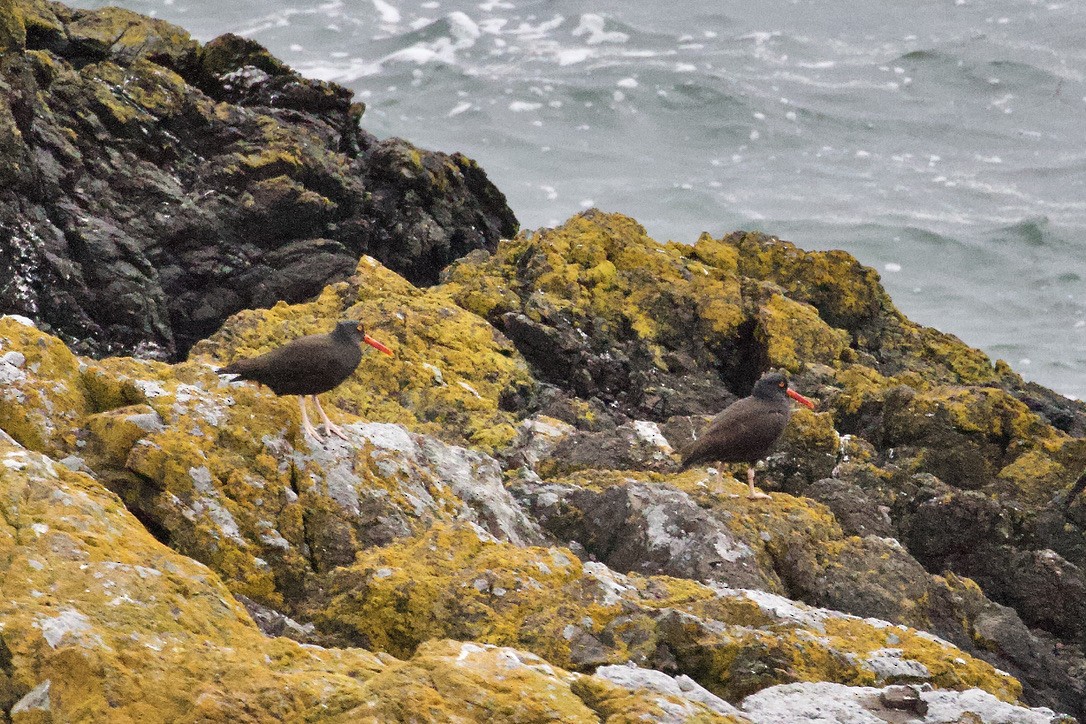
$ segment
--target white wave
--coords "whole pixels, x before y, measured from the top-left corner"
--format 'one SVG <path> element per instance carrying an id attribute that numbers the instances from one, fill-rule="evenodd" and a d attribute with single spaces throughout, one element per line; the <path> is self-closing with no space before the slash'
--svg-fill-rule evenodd
<path id="1" fill-rule="evenodd" d="M 401 20 L 401 14 L 399 10 L 384 0 L 371 0 L 380 17 L 381 22 L 389 24 L 398 24 Z"/>
<path id="2" fill-rule="evenodd" d="M 467 14 L 456 10 L 445 17 L 449 30 L 449 36 L 443 36 L 427 42 L 420 42 L 412 46 L 391 53 L 377 61 L 375 65 L 379 69 L 387 62 L 407 62 L 421 65 L 432 62 L 438 62 L 453 65 L 457 63 L 456 52 L 474 46 L 481 35 L 480 27 Z M 346 76 L 344 80 L 353 80 L 360 76 Z"/>
<path id="3" fill-rule="evenodd" d="M 560 49 L 557 54 L 557 61 L 560 66 L 567 66 L 582 62 L 586 60 L 594 55 L 594 51 L 588 48 L 571 48 L 569 49 Z"/>
<path id="4" fill-rule="evenodd" d="M 581 14 L 579 25 L 571 33 L 576 37 L 587 35 L 585 42 L 589 45 L 604 43 L 624 43 L 628 41 L 630 35 L 617 31 L 604 31 L 605 19 L 599 14 Z"/>
<path id="5" fill-rule="evenodd" d="M 517 36 L 523 39 L 538 39 L 546 37 L 554 30 L 562 25 L 565 21 L 564 16 L 556 15 L 550 19 L 535 25 L 525 22 L 520 23 L 517 27 L 511 30 L 510 34 Z"/>

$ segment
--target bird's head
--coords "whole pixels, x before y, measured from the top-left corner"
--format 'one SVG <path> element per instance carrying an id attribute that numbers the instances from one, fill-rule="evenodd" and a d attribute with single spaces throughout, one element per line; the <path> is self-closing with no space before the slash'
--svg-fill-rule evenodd
<path id="1" fill-rule="evenodd" d="M 364 326 L 360 321 L 352 320 L 338 322 L 334 332 L 335 336 L 345 339 L 349 339 L 357 343 L 365 343 L 377 349 L 381 352 L 390 356 L 393 354 L 391 350 L 383 344 L 366 334 Z"/>
<path id="2" fill-rule="evenodd" d="M 788 378 L 784 372 L 776 371 L 766 372 L 756 383 L 752 392 L 752 396 L 769 400 L 777 399 L 787 395 L 801 404 L 814 410 L 814 403 L 790 388 Z"/>

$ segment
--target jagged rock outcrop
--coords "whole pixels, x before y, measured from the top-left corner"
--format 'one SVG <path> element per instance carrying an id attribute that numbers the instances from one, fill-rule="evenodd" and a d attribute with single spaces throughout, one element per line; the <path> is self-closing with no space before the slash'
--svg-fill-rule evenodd
<path id="1" fill-rule="evenodd" d="M 1086 407 L 1031 384 L 949 335 L 911 323 L 895 309 L 874 273 L 843 252 L 809 252 L 760 233 L 659 245 L 632 219 L 589 210 L 558 228 L 517 235 L 504 200 L 472 162 L 373 139 L 356 125 L 362 110 L 341 87 L 303 79 L 253 42 L 228 35 L 201 47 L 175 26 L 119 10 L 77 11 L 40 0 L 0 0 L 0 303 L 39 319 L 0 317 L 0 712 L 13 722 L 85 720 L 570 721 L 780 722 L 816 711 L 846 722 L 906 709 L 922 721 L 1054 721 L 1060 716 L 1021 702 L 1086 717 L 1086 499 Z M 295 401 L 216 376 L 214 368 L 347 318 L 360 318 L 396 355 L 368 355 L 353 376 L 324 399 L 349 439 L 318 442 L 300 434 Z M 751 502 L 729 469 L 678 472 L 673 453 L 768 367 L 784 367 L 818 410 L 798 410 L 759 478 L 772 498 Z"/>
<path id="2" fill-rule="evenodd" d="M 0 71 L 0 311 L 30 316 L 85 355 L 130 354 L 176 360 L 238 310 L 309 299 L 329 283 L 349 277 L 362 254 L 372 255 L 418 284 L 433 284 L 443 266 L 473 249 L 493 248 L 499 237 L 514 234 L 518 225 L 504 198 L 471 158 L 421 150 L 398 138 L 381 141 L 358 127 L 364 108 L 346 88 L 301 77 L 254 42 L 228 34 L 201 47 L 180 28 L 121 9 L 77 10 L 43 0 L 16 0 L 3 6 Z"/>
<path id="3" fill-rule="evenodd" d="M 789 573 L 788 594 L 812 602 L 928 627 L 968 647 L 971 639 L 997 664 L 1016 671 L 1041 701 L 1082 714 L 1082 591 L 1086 554 L 1082 499 L 1073 485 L 1086 466 L 1086 442 L 1081 435 L 1084 405 L 1041 394 L 1008 369 L 946 334 L 914 324 L 896 311 L 873 273 L 842 252 L 807 252 L 763 234 L 736 233 L 716 240 L 705 235 L 692 246 L 656 243 L 631 219 L 590 211 L 557 228 L 504 241 L 494 254 L 474 253 L 446 270 L 444 287 L 461 303 L 504 331 L 543 383 L 525 410 L 538 413 L 523 425 L 509 462 L 530 465 L 549 485 L 570 483 L 569 474 L 586 469 L 667 470 L 625 430 L 654 423 L 675 449 L 689 439 L 704 414 L 747 392 L 756 374 L 770 365 L 789 369 L 799 390 L 820 400 L 818 413 L 800 409 L 759 479 L 788 493 L 821 496 L 854 534 L 898 537 L 907 552 L 869 538 L 821 554 L 776 560 L 774 573 Z M 616 523 L 613 505 L 630 508 L 631 493 L 566 490 L 535 510 L 552 533 L 606 562 L 627 559 L 620 547 L 651 539 L 649 516 L 640 513 Z M 947 570 L 976 579 L 987 596 L 966 596 L 968 615 L 924 581 Z M 645 547 L 629 568 L 678 566 L 718 557 L 708 544 L 653 562 L 663 548 Z M 926 622 L 913 618 L 909 594 L 934 602 Z M 696 518 L 675 508 L 670 518 L 701 531 Z M 1007 626 L 1000 644 L 990 637 L 993 620 Z M 983 618 L 985 633 L 960 621 Z M 874 569 L 885 576 L 866 581 L 859 572 Z M 880 568 L 871 564 L 885 558 L 895 565 Z M 997 604 L 1015 609 L 1008 618 Z"/>
<path id="4" fill-rule="evenodd" d="M 486 694 L 472 720 L 540 721 L 550 715 L 576 722 L 609 711 L 617 715 L 683 713 L 676 721 L 729 717 L 712 696 L 735 702 L 766 686 L 794 681 L 833 681 L 863 685 L 907 679 L 953 688 L 978 686 L 1007 701 L 1019 697 L 1019 682 L 953 646 L 914 629 L 802 606 L 764 591 L 720 588 L 668 576 L 625 576 L 559 548 L 531 547 L 546 540 L 534 518 L 504 489 L 496 460 L 387 423 L 345 423 L 353 442 L 316 445 L 300 437 L 291 403 L 245 385 L 222 382 L 200 360 L 174 366 L 120 357 L 98 362 L 77 358 L 60 342 L 11 317 L 0 319 L 5 389 L 0 398 L 0 425 L 22 438 L 3 437 L 4 519 L 15 529 L 4 539 L 4 599 L 12 604 L 3 629 L 6 704 L 16 713 L 47 711 L 58 717 L 101 716 L 107 677 L 125 707 L 152 706 L 162 719 L 173 719 L 180 693 L 199 692 L 208 717 L 235 716 L 242 706 L 272 716 L 350 717 L 377 698 L 378 720 L 395 720 L 413 700 L 437 699 L 430 717 Z M 280 638 L 275 649 L 290 665 L 251 652 L 262 638 L 240 604 L 218 583 L 220 578 L 267 622 L 280 610 L 307 622 L 305 637 L 340 649 L 300 649 Z M 629 690 L 605 678 L 584 677 L 598 666 L 629 662 L 670 672 L 706 690 Z M 292 699 L 260 705 L 261 694 L 286 685 L 284 676 L 302 688 Z M 182 665 L 192 685 L 167 687 L 156 680 Z M 183 665 L 193 635 L 200 637 L 202 666 Z M 338 688 L 314 690 L 313 669 L 336 678 Z M 206 687 L 237 676 L 246 683 L 225 690 Z M 82 667 L 61 666 L 75 657 L 90 657 Z M 47 450 L 61 463 L 23 446 L 22 442 Z M 479 643 L 436 644 L 448 636 Z M 122 643 L 140 653 L 117 658 Z M 230 646 L 230 657 L 206 654 Z M 531 692 L 551 691 L 546 702 Z"/>

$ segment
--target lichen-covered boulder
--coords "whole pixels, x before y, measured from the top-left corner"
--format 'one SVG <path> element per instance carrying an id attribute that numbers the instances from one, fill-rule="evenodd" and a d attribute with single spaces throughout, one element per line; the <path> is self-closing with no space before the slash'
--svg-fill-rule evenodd
<path id="1" fill-rule="evenodd" d="M 491 451 L 507 446 L 514 439 L 516 418 L 505 401 L 534 387 L 526 362 L 508 340 L 481 319 L 459 307 L 442 288 L 419 289 L 370 258 L 363 258 L 349 280 L 329 287 L 313 302 L 295 305 L 279 304 L 271 309 L 245 312 L 230 320 L 220 331 L 194 348 L 192 358 L 222 366 L 235 359 L 260 354 L 304 334 L 328 331 L 338 319 L 360 319 L 374 336 L 393 348 L 394 356 L 366 355 L 355 374 L 325 398 L 345 411 L 370 419 L 404 424 L 414 429 Z"/>
<path id="2" fill-rule="evenodd" d="M 464 521 L 516 545 L 542 542 L 544 535 L 506 491 L 499 462 L 484 453 L 449 444 L 390 423 L 343 422 L 349 440 L 314 441 L 301 435 L 295 399 L 280 399 L 250 383 L 228 383 L 203 361 L 174 365 L 119 357 L 96 362 L 78 359 L 58 340 L 10 318 L 0 321 L 0 368 L 8 384 L 0 391 L 0 423 L 30 448 L 53 454 L 74 468 L 95 472 L 160 539 L 218 572 L 238 594 L 289 614 L 322 587 L 321 579 L 336 567 L 353 563 L 357 551 L 420 533 L 436 521 Z M 367 320 L 378 318 L 398 356 L 368 360 L 369 382 L 352 378 L 330 401 L 331 414 L 340 418 L 353 412 L 380 417 L 383 410 L 394 410 L 415 429 L 438 429 L 437 422 L 461 422 L 460 435 L 503 433 L 497 398 L 510 380 L 527 379 L 523 362 L 485 323 L 434 293 L 420 291 L 370 260 L 363 281 L 376 303 L 350 302 Z M 312 305 L 271 309 L 265 322 L 245 317 L 223 332 L 214 349 L 253 352 L 310 329 L 319 313 L 329 326 L 347 310 L 350 284 L 330 288 Z"/>
<path id="3" fill-rule="evenodd" d="M 263 635 L 212 570 L 158 543 L 116 497 L 88 474 L 74 472 L 0 434 L 0 708 L 13 723 L 61 721 L 250 721 L 479 722 L 598 721 L 597 713 L 660 719 L 679 711 L 686 715 L 673 721 L 745 721 L 717 715 L 719 704 L 681 691 L 628 690 L 604 678 L 568 672 L 524 651 L 467 642 L 439 641 L 423 644 L 408 661 L 357 649 L 327 649 Z"/>
<path id="4" fill-rule="evenodd" d="M 1045 708 L 1025 708 L 1000 701 L 985 692 L 973 689 L 959 692 L 913 690 L 913 696 L 904 700 L 893 691 L 903 687 L 851 687 L 828 683 L 790 684 L 768 688 L 750 696 L 742 704 L 742 714 L 754 724 L 803 724 L 814 719 L 821 722 L 841 724 L 863 724 L 902 720 L 927 724 L 940 724 L 952 722 L 979 724 L 1070 724 L 1072 719 Z"/>
<path id="5" fill-rule="evenodd" d="M 0 708 L 12 714 L 12 721 L 137 720 L 177 721 L 192 716 L 205 719 L 296 718 L 325 707 L 365 701 L 364 682 L 387 665 L 381 658 L 360 650 L 323 650 L 263 636 L 212 571 L 158 543 L 124 507 L 120 500 L 89 476 L 72 471 L 0 434 L 0 621 L 0 648 L 4 653 L 0 676 Z M 276 694 L 290 688 L 292 696 Z"/>
<path id="6" fill-rule="evenodd" d="M 658 474 L 594 471 L 543 481 L 529 475 L 513 483 L 512 490 L 545 529 L 562 542 L 620 572 L 661 573 L 733 587 L 752 587 L 827 608 L 891 621 L 931 632 L 1019 677 L 1030 701 L 1071 711 L 1086 693 L 1086 678 L 1079 673 L 1079 658 L 1072 647 L 1052 647 L 1048 635 L 1028 629 L 1016 612 L 990 600 L 976 583 L 948 572 L 932 576 L 897 540 L 882 537 L 845 535 L 829 510 L 809 500 L 775 493 L 770 504 L 746 499 L 745 486 L 728 477 L 720 479 L 695 473 L 664 477 Z M 1066 594 L 1055 594 L 1050 583 L 1038 592 L 1049 591 L 1047 602 L 1032 601 L 1028 623 L 1060 611 L 1075 612 L 1075 604 L 1062 599 L 1076 590 L 1073 573 Z M 1049 580 L 1056 580 L 1054 572 L 1071 573 L 1059 567 L 1051 554 L 1048 559 Z M 890 653 L 884 663 L 888 670 L 907 671 Z M 1004 592 L 994 587 L 991 593 L 1001 599 Z M 1020 568 L 1017 575 L 1026 576 L 1032 568 Z"/>
<path id="7" fill-rule="evenodd" d="M 758 591 L 710 587 L 663 576 L 622 576 L 597 563 L 582 563 L 569 550 L 518 547 L 481 537 L 472 528 L 434 526 L 424 536 L 363 553 L 354 565 L 339 570 L 330 589 L 331 601 L 313 619 L 346 641 L 408 657 L 426 640 L 448 636 L 526 649 L 560 666 L 577 669 L 628 662 L 680 672 L 724 699 L 734 701 L 757 689 L 786 681 L 836 681 L 853 684 L 906 680 L 927 681 L 942 687 L 980 686 L 1007 700 L 1016 698 L 1019 683 L 944 641 L 901 626 L 800 606 L 779 596 Z"/>

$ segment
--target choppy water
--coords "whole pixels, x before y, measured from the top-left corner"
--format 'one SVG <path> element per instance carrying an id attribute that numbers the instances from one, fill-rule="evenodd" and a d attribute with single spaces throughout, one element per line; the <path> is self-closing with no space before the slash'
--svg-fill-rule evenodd
<path id="1" fill-rule="evenodd" d="M 302 73 L 351 86 L 369 106 L 363 125 L 380 136 L 401 135 L 424 147 L 464 152 L 480 161 L 526 227 L 553 225 L 589 205 L 633 215 L 657 238 L 691 241 L 702 231 L 760 228 L 809 248 L 844 248 L 879 270 L 897 305 L 913 319 L 945 330 L 1008 361 L 1021 373 L 1071 396 L 1086 398 L 1086 2 L 1079 0 L 917 0 L 906 3 L 873 3 L 868 0 L 657 1 L 653 0 L 435 0 L 409 3 L 390 0 L 348 0 L 309 4 L 285 0 L 214 3 L 203 0 L 122 0 L 125 7 L 180 23 L 202 41 L 229 30 L 255 38 Z M 74 4 L 95 8 L 107 3 L 81 0 Z"/>

